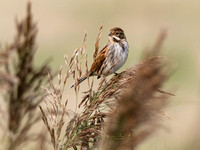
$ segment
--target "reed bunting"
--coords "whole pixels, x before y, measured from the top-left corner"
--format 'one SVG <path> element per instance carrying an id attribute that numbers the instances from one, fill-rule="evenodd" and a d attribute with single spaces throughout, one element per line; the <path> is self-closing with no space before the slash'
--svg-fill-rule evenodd
<path id="1" fill-rule="evenodd" d="M 129 49 L 127 40 L 126 39 L 124 32 L 121 28 L 117 27 L 110 29 L 109 38 L 109 40 L 107 45 L 99 52 L 92 65 L 89 72 L 80 79 L 78 84 L 79 84 L 84 81 L 87 77 L 93 76 L 97 76 L 97 79 L 101 77 L 102 76 L 107 76 L 113 73 L 114 73 L 123 66 L 127 59 Z M 70 88 L 74 87 L 74 84 L 70 86 Z"/>

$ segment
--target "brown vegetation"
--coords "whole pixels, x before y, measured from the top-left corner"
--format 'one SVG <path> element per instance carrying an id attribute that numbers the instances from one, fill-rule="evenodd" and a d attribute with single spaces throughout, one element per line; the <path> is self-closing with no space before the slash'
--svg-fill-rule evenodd
<path id="1" fill-rule="evenodd" d="M 4 94 L 4 99 L 7 106 L 7 110 L 8 114 L 4 112 L 5 116 L 4 115 L 5 119 L 0 121 L 1 125 L 6 133 L 8 138 L 8 149 L 10 150 L 21 149 L 21 146 L 31 139 L 32 139 L 34 135 L 29 135 L 28 133 L 33 125 L 40 120 L 40 115 L 36 114 L 35 111 L 41 101 L 46 94 L 41 91 L 40 86 L 48 79 L 46 78 L 48 66 L 47 64 L 43 65 L 39 68 L 35 68 L 33 65 L 35 50 L 35 40 L 37 32 L 36 24 L 32 21 L 31 8 L 30 2 L 27 7 L 27 15 L 24 20 L 20 21 L 21 22 L 16 21 L 17 34 L 15 38 L 13 43 L 7 46 L 2 50 L 1 49 L 0 58 L 1 67 L 0 76 L 1 88 L 5 90 L 0 91 Z"/>
<path id="2" fill-rule="evenodd" d="M 46 135 L 43 131 L 37 135 L 30 135 L 29 133 L 32 126 L 42 118 L 35 112 L 42 99 L 45 102 L 39 106 L 41 111 L 43 121 L 49 133 L 54 150 L 65 150 L 69 148 L 78 149 L 102 149 L 111 150 L 134 149 L 153 133 L 156 129 L 162 125 L 155 116 L 163 115 L 162 110 L 171 94 L 160 89 L 166 81 L 169 76 L 169 65 L 160 55 L 160 51 L 164 40 L 166 36 L 166 31 L 161 32 L 155 46 L 145 51 L 141 61 L 139 64 L 129 68 L 108 80 L 104 77 L 100 82 L 98 87 L 94 87 L 94 78 L 88 80 L 88 90 L 83 93 L 83 98 L 79 101 L 78 96 L 81 85 L 77 84 L 82 74 L 88 71 L 87 57 L 85 43 L 87 35 L 85 33 L 83 43 L 80 48 L 76 49 L 73 56 L 69 59 L 65 56 L 67 70 L 64 75 L 62 66 L 58 72 L 58 83 L 54 84 L 52 72 L 49 71 L 49 85 L 46 89 L 44 85 L 47 80 L 47 75 L 48 65 L 46 64 L 36 69 L 33 67 L 33 63 L 35 51 L 35 40 L 37 31 L 36 24 L 32 22 L 32 17 L 30 9 L 30 4 L 28 4 L 26 18 L 20 22 L 16 22 L 17 30 L 17 35 L 14 42 L 1 51 L 0 56 L 0 65 L 1 63 L 0 77 L 1 87 L 5 87 L 1 92 L 5 94 L 4 98 L 8 108 L 7 113 L 1 109 L 7 120 L 0 121 L 1 126 L 8 138 L 8 145 L 7 149 L 11 150 L 20 149 L 30 140 L 39 137 L 40 149 L 44 149 L 44 144 L 46 141 Z M 69 78 L 73 78 L 75 82 L 75 90 L 77 106 L 77 110 L 71 110 L 67 105 L 69 100 L 64 98 L 63 94 L 69 90 L 67 86 Z M 100 28 L 95 45 L 95 51 L 93 57 L 95 58 L 99 49 L 99 42 L 103 26 L 103 24 Z"/>
<path id="3" fill-rule="evenodd" d="M 163 31 L 159 37 L 154 47 L 145 52 L 143 56 L 143 61 L 137 65 L 127 69 L 121 73 L 112 77 L 110 80 L 102 79 L 96 90 L 93 84 L 94 80 L 88 79 L 89 91 L 84 92 L 84 95 L 78 106 L 79 106 L 80 112 L 74 112 L 71 117 L 71 111 L 67 110 L 67 100 L 63 102 L 63 94 L 67 80 L 72 75 L 76 83 L 74 88 L 77 95 L 81 85 L 77 84 L 83 72 L 82 67 L 84 56 L 86 59 L 85 68 L 87 73 L 87 58 L 85 55 L 85 46 L 86 34 L 81 48 L 75 50 L 74 54 L 69 61 L 65 56 L 68 69 L 64 79 L 62 79 L 62 67 L 60 70 L 58 76 L 58 85 L 54 85 L 52 80 L 50 80 L 50 89 L 44 88 L 49 95 L 45 100 L 46 107 L 40 107 L 43 115 L 43 120 L 51 136 L 51 140 L 54 146 L 54 149 L 67 149 L 71 147 L 75 149 L 79 147 L 82 149 L 92 149 L 96 147 L 103 149 L 133 149 L 147 137 L 155 131 L 156 127 L 159 127 L 156 119 L 153 115 L 161 115 L 161 110 L 165 105 L 170 93 L 159 90 L 169 75 L 167 64 L 159 54 L 163 41 L 166 35 L 166 31 Z M 96 41 L 94 57 L 95 57 L 99 47 L 98 44 L 102 29 L 102 25 Z M 62 138 L 60 132 L 64 132 Z"/>

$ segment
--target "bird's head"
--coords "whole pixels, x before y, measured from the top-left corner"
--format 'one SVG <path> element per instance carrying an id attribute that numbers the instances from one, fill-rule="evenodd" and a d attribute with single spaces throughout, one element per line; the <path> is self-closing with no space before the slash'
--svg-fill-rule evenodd
<path id="1" fill-rule="evenodd" d="M 113 28 L 110 30 L 109 36 L 108 34 L 110 41 L 115 42 L 119 42 L 126 39 L 124 32 L 121 28 L 117 27 Z"/>

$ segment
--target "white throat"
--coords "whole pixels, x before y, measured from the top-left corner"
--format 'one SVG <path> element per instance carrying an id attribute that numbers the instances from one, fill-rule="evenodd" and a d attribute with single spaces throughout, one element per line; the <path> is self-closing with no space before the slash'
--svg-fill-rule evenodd
<path id="1" fill-rule="evenodd" d="M 114 36 L 109 36 L 109 41 L 111 42 L 115 42 L 113 39 L 113 38 L 117 41 L 119 42 L 121 39 L 120 38 L 113 35 Z"/>
<path id="2" fill-rule="evenodd" d="M 118 41 L 122 40 L 118 37 L 114 36 L 112 37 L 114 38 Z"/>

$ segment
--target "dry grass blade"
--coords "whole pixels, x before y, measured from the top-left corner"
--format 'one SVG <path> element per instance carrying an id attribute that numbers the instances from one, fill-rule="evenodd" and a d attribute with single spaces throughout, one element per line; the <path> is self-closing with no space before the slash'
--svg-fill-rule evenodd
<path id="1" fill-rule="evenodd" d="M 98 53 L 99 47 L 99 42 L 100 40 L 103 27 L 103 24 L 102 24 L 99 30 L 99 32 L 96 40 L 95 47 L 95 51 L 93 55 L 93 59 L 95 59 Z"/>
<path id="2" fill-rule="evenodd" d="M 83 55 L 85 52 L 86 47 L 85 49 L 85 44 L 87 37 L 87 32 L 86 34 L 85 32 L 84 37 L 81 49 L 81 54 L 82 58 L 84 55 Z"/>

